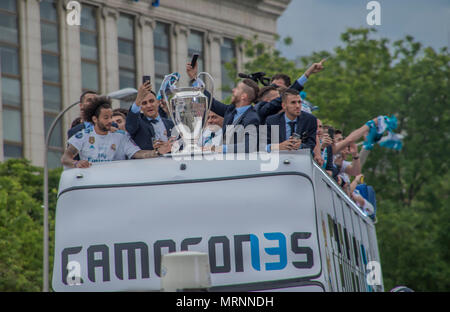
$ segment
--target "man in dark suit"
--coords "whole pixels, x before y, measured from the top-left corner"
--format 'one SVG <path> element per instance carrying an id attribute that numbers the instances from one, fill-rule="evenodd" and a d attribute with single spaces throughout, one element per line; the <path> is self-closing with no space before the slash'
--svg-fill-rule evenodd
<path id="1" fill-rule="evenodd" d="M 317 121 L 316 117 L 301 110 L 302 105 L 300 96 L 297 90 L 293 89 L 286 89 L 282 94 L 282 107 L 285 111 L 267 118 L 268 132 L 268 148 L 270 151 L 277 150 L 296 150 L 302 148 L 308 148 L 312 152 L 316 144 Z M 271 142 L 272 125 L 279 127 L 279 136 L 277 142 Z M 295 138 L 293 134 L 298 134 L 299 138 Z"/>
<path id="2" fill-rule="evenodd" d="M 159 115 L 159 102 L 156 98 L 155 94 L 151 89 L 151 84 L 148 82 L 140 86 L 135 103 L 131 106 L 126 119 L 126 129 L 131 137 L 140 148 L 146 150 L 151 150 L 156 149 L 165 144 L 169 144 L 169 139 L 171 135 L 171 131 L 174 126 L 173 122 Z"/>
<path id="3" fill-rule="evenodd" d="M 84 109 L 89 102 L 91 100 L 97 97 L 97 93 L 93 91 L 87 91 L 83 92 L 80 97 L 80 101 L 79 105 L 80 109 L 80 115 L 81 119 L 79 123 L 75 125 L 72 123 L 73 126 L 69 129 L 67 135 L 68 135 L 68 139 L 81 130 L 82 130 L 89 126 L 93 126 L 92 124 L 85 120 L 84 115 Z"/>
<path id="4" fill-rule="evenodd" d="M 224 145 L 221 147 L 213 149 L 218 152 L 226 152 L 231 151 L 235 152 L 244 151 L 247 153 L 252 152 L 256 152 L 258 143 L 258 128 L 260 124 L 258 115 L 252 103 L 256 101 L 259 91 L 257 83 L 250 79 L 244 79 L 238 83 L 236 87 L 232 89 L 232 96 L 231 105 L 227 105 L 213 98 L 211 106 L 211 110 L 215 113 L 224 118 L 223 123 Z M 202 83 L 199 78 L 196 82 L 198 63 L 193 69 L 189 62 L 186 66 L 187 73 L 194 85 Z M 204 94 L 210 99 L 211 95 L 207 90 Z M 227 132 L 227 128 L 236 130 Z"/>
<path id="5" fill-rule="evenodd" d="M 267 117 L 278 113 L 282 109 L 281 105 L 282 99 L 279 97 L 269 102 L 262 102 L 258 104 L 259 108 L 258 112 L 261 124 L 265 123 Z M 323 64 L 326 59 L 322 59 L 319 63 L 315 63 L 310 66 L 303 75 L 292 84 L 288 89 L 294 89 L 298 91 L 298 93 L 303 90 L 305 84 L 311 75 L 319 72 L 324 69 Z M 273 80 L 273 83 L 278 83 L 277 81 L 282 78 Z"/>

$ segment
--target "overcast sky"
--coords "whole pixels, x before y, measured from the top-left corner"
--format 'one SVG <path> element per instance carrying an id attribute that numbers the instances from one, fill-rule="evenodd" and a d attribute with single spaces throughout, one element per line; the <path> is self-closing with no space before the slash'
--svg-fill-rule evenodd
<path id="1" fill-rule="evenodd" d="M 281 50 L 282 54 L 290 59 L 294 59 L 298 56 L 308 55 L 314 51 L 327 50 L 331 52 L 334 47 L 341 45 L 340 36 L 349 26 L 354 28 L 362 26 L 368 27 L 366 18 L 370 11 L 365 8 L 369 0 L 293 0 L 278 21 L 278 33 L 283 38 L 289 35 L 293 40 L 293 44 L 288 47 L 278 44 L 277 48 Z M 384 37 L 390 39 L 390 42 L 403 38 L 407 35 L 411 35 L 426 46 L 431 46 L 436 49 L 446 46 L 450 48 L 450 0 L 378 0 L 381 6 L 381 26 L 374 26 L 378 31 L 377 37 Z"/>

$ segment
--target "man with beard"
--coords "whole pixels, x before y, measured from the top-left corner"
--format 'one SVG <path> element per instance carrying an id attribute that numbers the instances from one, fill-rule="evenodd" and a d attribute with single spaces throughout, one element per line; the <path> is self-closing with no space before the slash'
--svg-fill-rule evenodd
<path id="1" fill-rule="evenodd" d="M 100 162 L 104 162 L 124 159 L 126 157 L 135 159 L 140 158 L 148 158 L 160 156 L 163 153 L 170 152 L 171 146 L 169 145 L 161 147 L 161 150 L 142 150 L 133 142 L 131 138 L 122 132 L 111 132 L 112 115 L 111 100 L 107 97 L 101 97 L 97 97 L 93 100 L 85 107 L 84 112 L 86 120 L 94 125 L 78 132 L 68 141 L 68 146 L 61 159 L 62 164 L 67 168 L 86 168 L 90 167 L 92 163 Z M 78 153 L 80 157 L 79 161 L 73 159 Z"/>
<path id="2" fill-rule="evenodd" d="M 228 147 L 235 152 L 237 152 L 240 146 L 244 147 L 246 153 L 251 152 L 250 140 L 255 140 L 254 143 L 258 143 L 258 138 L 257 133 L 260 122 L 258 115 L 252 103 L 256 101 L 259 93 L 259 88 L 256 82 L 250 79 L 242 79 L 232 91 L 231 105 L 227 105 L 213 98 L 211 106 L 211 110 L 215 113 L 224 118 L 222 131 L 226 135 L 227 126 L 236 126 L 241 125 L 246 130 L 247 126 L 254 125 L 255 132 L 252 133 L 246 132 L 244 136 L 237 135 L 236 131 L 230 133 L 229 135 L 233 135 L 234 140 L 228 140 L 224 139 L 224 143 L 231 141 L 231 144 L 216 148 L 212 146 L 211 150 L 219 152 L 227 152 Z M 194 85 L 197 84 L 203 84 L 199 78 L 196 82 L 198 67 L 198 62 L 193 69 L 189 62 L 186 66 L 187 73 Z M 205 90 L 205 94 L 209 99 L 212 95 Z M 242 141 L 238 137 L 245 137 Z M 255 147 L 257 144 L 253 144 Z"/>
<path id="3" fill-rule="evenodd" d="M 316 143 L 317 122 L 316 117 L 301 110 L 301 99 L 297 90 L 291 89 L 286 89 L 282 94 L 282 107 L 284 112 L 271 116 L 267 118 L 268 132 L 268 142 L 271 150 L 296 150 L 304 148 L 308 148 L 312 152 L 315 147 Z M 279 129 L 279 135 L 278 142 L 271 142 L 271 126 L 277 126 Z M 293 137 L 296 133 L 301 139 Z"/>

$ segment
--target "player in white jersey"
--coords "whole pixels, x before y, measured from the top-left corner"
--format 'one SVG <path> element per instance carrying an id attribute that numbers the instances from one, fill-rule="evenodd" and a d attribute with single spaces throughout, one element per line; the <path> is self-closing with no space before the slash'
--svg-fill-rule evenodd
<path id="1" fill-rule="evenodd" d="M 105 97 L 98 97 L 85 108 L 85 115 L 86 119 L 95 125 L 78 132 L 68 141 L 68 146 L 61 159 L 62 164 L 66 167 L 71 168 L 86 168 L 90 167 L 92 163 L 117 160 L 125 159 L 126 155 L 129 159 L 157 157 L 171 151 L 171 144 L 166 144 L 155 150 L 142 150 L 134 143 L 130 137 L 121 132 L 111 132 L 112 114 L 111 102 L 109 98 Z M 80 156 L 80 161 L 72 160 L 78 153 Z"/>

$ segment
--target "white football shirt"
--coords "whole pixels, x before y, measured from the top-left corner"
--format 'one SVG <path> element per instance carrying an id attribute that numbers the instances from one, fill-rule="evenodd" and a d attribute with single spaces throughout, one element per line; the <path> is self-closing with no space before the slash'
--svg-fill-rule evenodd
<path id="1" fill-rule="evenodd" d="M 100 135 L 96 133 L 93 127 L 89 127 L 80 131 L 71 137 L 68 141 L 68 143 L 74 146 L 79 152 L 80 160 L 87 160 L 92 163 L 127 159 L 126 158 L 127 156 L 130 160 L 134 154 L 140 150 L 140 149 L 124 131 L 109 132 L 105 135 Z"/>

